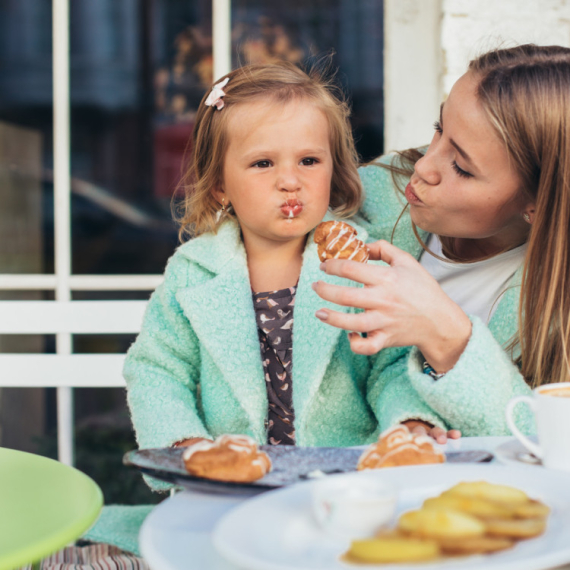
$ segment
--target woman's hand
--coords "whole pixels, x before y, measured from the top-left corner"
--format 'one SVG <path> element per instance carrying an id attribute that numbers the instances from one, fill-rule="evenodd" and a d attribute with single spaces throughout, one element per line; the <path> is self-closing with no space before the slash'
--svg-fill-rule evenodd
<path id="1" fill-rule="evenodd" d="M 437 373 L 449 371 L 458 360 L 468 342 L 471 332 L 471 322 L 459 306 L 446 295 L 437 282 L 412 256 L 385 241 L 368 244 L 371 259 L 381 260 L 388 263 L 389 267 L 374 266 L 347 260 L 328 260 L 320 266 L 327 273 L 350 279 L 364 284 L 364 288 L 337 286 L 320 281 L 312 285 L 319 296 L 326 300 L 340 305 L 364 309 L 363 313 L 347 314 L 325 309 L 317 311 L 316 316 L 328 324 L 354 332 L 349 335 L 352 350 L 356 353 L 369 355 L 374 354 L 387 347 L 416 345 Z M 366 339 L 357 333 L 367 333 Z"/>
<path id="2" fill-rule="evenodd" d="M 444 429 L 432 426 L 431 424 L 418 420 L 408 420 L 401 423 L 408 427 L 411 433 L 426 435 L 434 439 L 438 444 L 445 444 L 448 438 L 451 439 L 458 439 L 462 436 L 460 430 L 453 429 L 446 432 Z"/>

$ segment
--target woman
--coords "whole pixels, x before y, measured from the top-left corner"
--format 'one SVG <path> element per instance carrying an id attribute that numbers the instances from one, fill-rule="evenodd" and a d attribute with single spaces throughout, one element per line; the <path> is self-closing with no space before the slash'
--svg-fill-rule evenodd
<path id="1" fill-rule="evenodd" d="M 569 252 L 570 206 L 570 49 L 528 45 L 492 51 L 472 61 L 466 74 L 457 81 L 442 109 L 434 137 L 425 155 L 409 151 L 375 165 L 361 169 L 367 198 L 361 223 L 375 239 L 390 239 L 399 211 L 393 180 L 403 182 L 409 210 L 396 225 L 392 244 L 382 241 L 370 244 L 371 258 L 386 262 L 390 267 L 335 260 L 326 261 L 323 271 L 364 283 L 364 288 L 341 287 L 318 282 L 314 288 L 322 298 L 340 305 L 364 308 L 364 312 L 350 315 L 323 309 L 316 316 L 330 325 L 349 330 L 352 351 L 377 355 L 375 380 L 370 384 L 368 397 L 382 428 L 407 420 L 444 442 L 447 430 L 454 428 L 466 435 L 509 434 L 503 411 L 508 399 L 543 383 L 569 380 L 570 304 L 570 256 Z M 527 411 L 520 409 L 520 428 L 532 432 L 533 426 Z M 439 258 L 423 252 L 422 239 Z M 386 405 L 397 394 L 400 406 Z"/>

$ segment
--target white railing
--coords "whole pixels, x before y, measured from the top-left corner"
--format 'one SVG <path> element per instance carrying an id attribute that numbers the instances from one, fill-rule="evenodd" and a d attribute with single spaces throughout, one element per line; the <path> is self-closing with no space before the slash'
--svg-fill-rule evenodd
<path id="1" fill-rule="evenodd" d="M 53 334 L 60 335 L 87 334 L 127 334 L 138 333 L 146 306 L 146 301 L 0 301 L 0 334 Z M 77 354 L 71 353 L 40 354 L 32 353 L 0 354 L 0 387 L 55 387 L 60 388 L 87 387 L 124 387 L 122 368 L 125 354 Z"/>

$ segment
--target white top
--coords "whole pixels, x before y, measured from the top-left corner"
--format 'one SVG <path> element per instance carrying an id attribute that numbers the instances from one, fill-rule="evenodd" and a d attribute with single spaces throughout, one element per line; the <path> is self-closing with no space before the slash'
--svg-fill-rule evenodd
<path id="1" fill-rule="evenodd" d="M 419 262 L 438 282 L 447 295 L 462 308 L 465 313 L 478 316 L 484 323 L 488 323 L 497 307 L 500 295 L 507 289 L 508 285 L 514 274 L 523 263 L 527 245 L 523 245 L 489 259 L 471 263 L 461 263 L 450 261 L 442 261 L 424 251 Z M 441 257 L 445 257 L 442 251 L 442 245 L 438 236 L 432 234 L 426 243 L 431 251 Z"/>

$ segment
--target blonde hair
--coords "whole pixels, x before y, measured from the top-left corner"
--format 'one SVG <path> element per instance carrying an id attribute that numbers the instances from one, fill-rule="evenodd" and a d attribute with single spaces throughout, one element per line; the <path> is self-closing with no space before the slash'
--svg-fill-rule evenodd
<path id="1" fill-rule="evenodd" d="M 218 225 L 216 214 L 220 208 L 211 191 L 222 182 L 224 161 L 228 143 L 228 122 L 234 109 L 240 104 L 254 102 L 256 98 L 281 104 L 300 99 L 312 102 L 325 114 L 328 122 L 333 169 L 331 187 L 330 207 L 338 214 L 347 217 L 354 214 L 360 207 L 362 200 L 362 188 L 357 170 L 358 161 L 349 121 L 350 109 L 340 90 L 335 86 L 328 68 L 323 70 L 316 66 L 306 72 L 288 61 L 270 64 L 254 64 L 245 66 L 233 71 L 220 79 L 229 78 L 229 82 L 224 88 L 224 106 L 222 110 L 205 105 L 206 94 L 199 105 L 192 140 L 192 152 L 189 167 L 181 181 L 185 197 L 181 205 L 181 215 L 177 217 L 180 225 L 179 236 L 181 240 L 186 236 L 196 236 L 209 231 L 215 232 Z M 225 210 L 227 215 L 233 215 L 230 211 Z"/>
<path id="2" fill-rule="evenodd" d="M 519 336 L 511 342 L 510 349 L 514 352 L 518 345 L 521 354 L 516 360 L 526 381 L 533 387 L 552 382 L 570 381 L 570 108 L 570 49 L 558 46 L 539 46 L 528 44 L 507 49 L 493 50 L 471 61 L 468 69 L 478 80 L 477 96 L 499 138 L 504 141 L 510 159 L 522 182 L 522 190 L 535 204 L 535 212 L 528 237 L 519 308 Z M 391 168 L 394 174 L 411 174 L 414 163 L 422 156 L 416 149 L 400 152 L 400 161 Z"/>
<path id="3" fill-rule="evenodd" d="M 504 141 L 512 161 L 523 183 L 523 191 L 535 202 L 535 212 L 529 236 L 523 276 L 519 314 L 520 365 L 522 374 L 531 385 L 536 386 L 546 383 L 570 380 L 569 346 L 570 336 L 570 49 L 557 46 L 522 45 L 514 48 L 490 52 L 472 61 L 468 69 L 479 77 L 478 97 L 493 126 Z"/>

